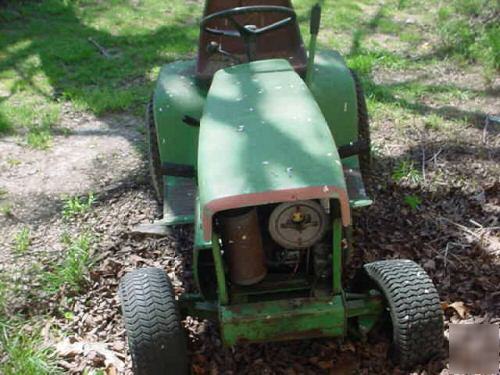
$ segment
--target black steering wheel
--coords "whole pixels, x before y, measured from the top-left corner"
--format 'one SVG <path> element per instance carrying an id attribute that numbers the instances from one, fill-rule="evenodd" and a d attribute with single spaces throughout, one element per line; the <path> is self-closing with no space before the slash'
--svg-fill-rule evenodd
<path id="1" fill-rule="evenodd" d="M 294 10 L 290 8 L 281 6 L 245 6 L 243 7 L 236 7 L 211 14 L 203 18 L 200 25 L 203 31 L 213 35 L 218 35 L 242 38 L 246 46 L 248 59 L 251 61 L 255 59 L 256 37 L 265 33 L 283 28 L 296 20 L 296 14 Z M 234 19 L 234 16 L 243 15 L 253 13 L 280 13 L 286 15 L 287 17 L 268 25 L 259 28 L 254 25 L 242 25 Z M 220 19 L 227 19 L 234 28 L 230 30 L 217 29 L 206 26 L 211 20 Z"/>

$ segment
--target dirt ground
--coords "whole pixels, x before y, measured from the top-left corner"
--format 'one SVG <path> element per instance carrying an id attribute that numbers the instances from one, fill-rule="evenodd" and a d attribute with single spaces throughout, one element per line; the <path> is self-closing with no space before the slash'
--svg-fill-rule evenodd
<path id="1" fill-rule="evenodd" d="M 106 373 L 131 373 L 116 291 L 119 280 L 128 270 L 144 266 L 162 267 L 172 279 L 177 293 L 191 288 L 190 258 L 192 231 L 189 226 L 177 229 L 174 235 L 161 239 L 130 234 L 132 226 L 159 217 L 160 211 L 149 185 L 142 149 L 142 119 L 126 115 L 111 115 L 101 118 L 75 112 L 69 106 L 62 115 L 61 127 L 68 131 L 55 136 L 52 149 L 45 151 L 30 150 L 17 144 L 16 137 L 0 139 L 0 184 L 7 192 L 2 198 L 12 205 L 11 211 L 0 218 L 0 271 L 7 270 L 20 280 L 27 294 L 10 302 L 10 309 L 34 315 L 39 311 L 46 312 L 46 344 L 58 348 L 60 366 L 72 374 L 106 368 Z M 434 81 L 453 81 L 472 90 L 482 90 L 489 93 L 480 99 L 450 103 L 449 108 L 436 107 L 430 99 L 422 98 L 426 113 L 414 112 L 413 127 L 397 127 L 390 115 L 372 120 L 373 139 L 377 149 L 368 189 L 375 202 L 371 207 L 355 213 L 355 265 L 381 258 L 408 258 L 416 260 L 429 272 L 439 290 L 446 318 L 446 336 L 449 322 L 500 322 L 500 222 L 500 149 L 499 124 L 491 123 L 485 128 L 485 117 L 498 111 L 499 81 L 488 88 L 478 83 L 474 71 L 467 73 L 444 67 L 428 77 Z M 374 335 L 366 342 L 323 339 L 280 343 L 241 345 L 231 349 L 223 349 L 215 324 L 188 318 L 189 342 L 194 374 L 369 374 L 404 373 L 387 361 L 389 339 L 383 334 Z M 32 296 L 39 285 L 31 283 L 37 270 L 29 265 L 35 263 L 44 268 L 40 255 L 56 258 L 62 250 L 59 239 L 63 231 L 77 232 L 83 228 L 92 228 L 98 240 L 93 249 L 93 264 L 84 293 L 68 298 L 46 300 L 43 295 Z M 62 201 L 66 196 L 83 195 L 94 191 L 98 200 L 90 212 L 69 221 L 60 216 Z M 462 127 L 447 127 L 445 132 L 423 131 L 423 114 L 437 112 L 445 118 L 468 114 L 472 120 Z M 418 187 L 410 181 L 395 182 L 391 175 L 396 162 L 406 158 L 417 160 L 424 179 Z M 20 257 L 9 251 L 15 233 L 22 226 L 29 226 L 32 232 L 32 243 L 29 253 Z M 375 82 L 392 83 L 409 79 L 430 72 L 409 71 L 396 74 L 379 70 L 375 77 Z M 414 371 L 421 374 L 448 374 L 446 357 Z M 421 198 L 420 208 L 413 209 L 404 204 L 404 198 L 413 193 Z M 64 311 L 72 311 L 70 319 Z"/>

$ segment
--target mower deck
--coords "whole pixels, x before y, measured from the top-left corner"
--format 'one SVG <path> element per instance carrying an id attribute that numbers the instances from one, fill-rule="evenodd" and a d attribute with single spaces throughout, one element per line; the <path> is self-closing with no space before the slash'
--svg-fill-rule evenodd
<path id="1" fill-rule="evenodd" d="M 381 313 L 384 309 L 383 297 L 379 293 L 375 292 L 370 295 L 355 295 L 344 293 L 322 297 L 299 297 L 295 298 L 264 300 L 256 302 L 235 303 L 230 305 L 220 305 L 216 303 L 204 301 L 200 295 L 187 294 L 181 295 L 179 301 L 181 314 L 216 319 L 221 323 L 221 333 L 224 345 L 229 346 L 237 343 L 275 341 L 324 337 L 342 337 L 346 335 L 349 327 L 357 329 L 362 336 L 370 331 L 379 319 Z"/>
<path id="2" fill-rule="evenodd" d="M 346 329 L 346 324 L 344 306 L 341 295 L 321 299 L 299 298 L 237 305 L 221 306 L 220 311 L 220 319 L 224 344 L 229 345 L 245 342 L 276 341 L 317 337 L 328 337 L 343 336 Z"/>

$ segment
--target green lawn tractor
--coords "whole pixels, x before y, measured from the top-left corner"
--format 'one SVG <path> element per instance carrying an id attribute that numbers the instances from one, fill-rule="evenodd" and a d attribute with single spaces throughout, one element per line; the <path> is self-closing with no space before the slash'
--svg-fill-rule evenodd
<path id="1" fill-rule="evenodd" d="M 364 265 L 357 282 L 347 286 L 343 274 L 352 244 L 352 212 L 372 203 L 365 193 L 363 175 L 369 171 L 370 144 L 366 104 L 359 81 L 337 51 L 315 51 L 321 12 L 319 4 L 311 10 L 311 43 L 307 54 L 298 26 L 297 16 L 289 0 L 207 0 L 201 25 L 197 59 L 169 63 L 161 69 L 156 87 L 147 111 L 147 120 L 152 184 L 163 206 L 163 219 L 143 227 L 144 232 L 168 233 L 170 226 L 194 224 L 193 273 L 197 291 L 175 297 L 170 280 L 162 269 L 142 268 L 127 274 L 121 282 L 119 291 L 134 371 L 138 374 L 181 374 L 189 372 L 189 359 L 185 335 L 181 322 L 186 315 L 217 320 L 224 345 L 231 346 L 240 343 L 299 340 L 321 337 L 343 337 L 352 332 L 363 337 L 386 318 L 392 331 L 394 359 L 402 368 L 409 368 L 427 361 L 442 350 L 443 320 L 436 288 L 423 269 L 411 260 L 382 260 Z"/>

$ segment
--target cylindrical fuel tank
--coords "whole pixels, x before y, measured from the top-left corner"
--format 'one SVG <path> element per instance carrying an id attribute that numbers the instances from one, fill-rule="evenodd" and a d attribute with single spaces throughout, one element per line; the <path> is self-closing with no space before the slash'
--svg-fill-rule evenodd
<path id="1" fill-rule="evenodd" d="M 255 284 L 265 278 L 267 271 L 258 218 L 256 207 L 233 210 L 224 212 L 221 216 L 223 246 L 228 258 L 231 281 L 238 285 L 250 285 Z"/>

